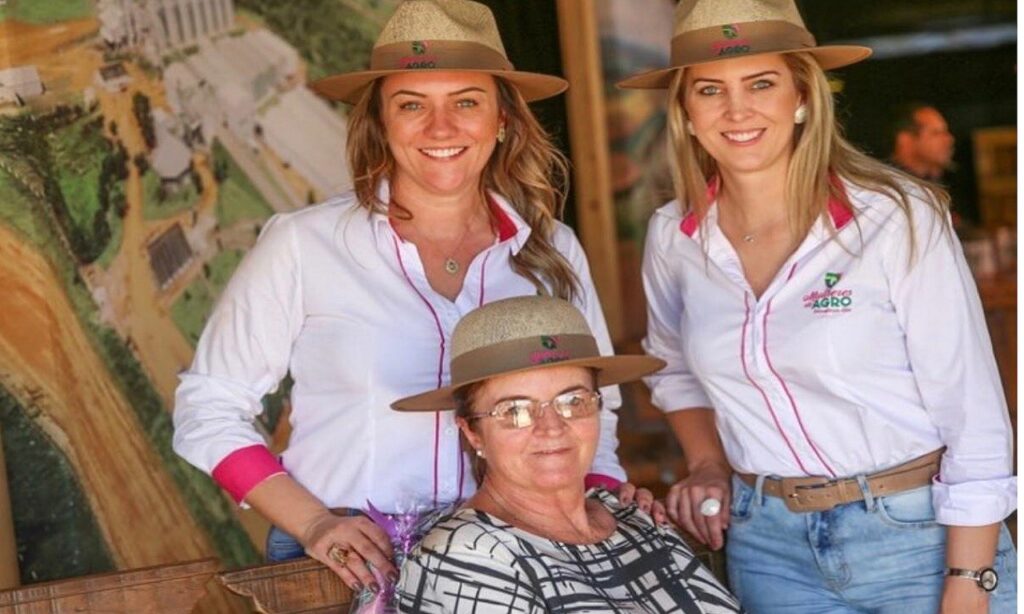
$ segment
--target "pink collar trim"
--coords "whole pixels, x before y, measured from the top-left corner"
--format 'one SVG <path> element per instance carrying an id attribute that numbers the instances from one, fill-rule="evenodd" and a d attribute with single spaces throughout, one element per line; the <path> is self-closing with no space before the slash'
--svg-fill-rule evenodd
<path id="1" fill-rule="evenodd" d="M 854 217 L 853 212 L 839 199 L 834 196 L 830 196 L 827 209 L 837 231 L 845 227 Z M 690 210 L 683 218 L 680 224 L 680 231 L 692 238 L 699 226 L 699 221 L 694 211 Z M 706 195 L 708 204 L 714 202 L 720 186 L 720 179 L 717 175 L 708 182 Z M 845 196 L 846 192 L 842 183 L 834 174 L 829 178 L 832 185 Z"/>
<path id="2" fill-rule="evenodd" d="M 496 201 L 496 200 L 488 194 L 488 203 L 491 211 L 497 222 L 498 242 L 503 242 L 517 235 L 518 229 L 515 223 L 511 218 Z"/>
<path id="3" fill-rule="evenodd" d="M 518 233 L 518 229 L 515 223 L 512 219 L 496 201 L 496 200 L 488 194 L 488 205 L 497 223 L 496 227 L 499 243 L 512 238 Z M 394 219 L 388 216 L 387 220 L 393 230 L 398 234 L 394 224 Z"/>

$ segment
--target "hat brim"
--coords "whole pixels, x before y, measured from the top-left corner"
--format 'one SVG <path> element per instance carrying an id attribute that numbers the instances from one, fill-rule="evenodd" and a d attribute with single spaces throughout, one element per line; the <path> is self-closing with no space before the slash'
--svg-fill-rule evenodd
<path id="1" fill-rule="evenodd" d="M 465 72 L 487 73 L 504 79 L 516 87 L 527 102 L 540 100 L 560 94 L 568 88 L 568 81 L 557 76 L 521 71 L 476 69 L 444 68 L 442 69 L 406 69 L 372 70 L 340 74 L 323 78 L 310 84 L 310 88 L 319 94 L 329 99 L 342 101 L 351 104 L 355 104 L 368 86 L 376 79 L 390 75 L 402 73 Z"/>
<path id="2" fill-rule="evenodd" d="M 542 370 L 554 367 L 574 366 L 595 369 L 597 373 L 597 386 L 601 387 L 633 381 L 662 369 L 666 364 L 663 360 L 646 355 L 615 355 L 583 358 L 554 362 L 507 371 L 477 378 L 427 392 L 403 398 L 391 404 L 392 409 L 400 411 L 438 411 L 455 409 L 456 403 L 454 395 L 459 389 L 492 378 L 527 371 Z"/>
<path id="3" fill-rule="evenodd" d="M 731 59 L 752 57 L 769 53 L 786 53 L 805 52 L 814 56 L 823 70 L 830 70 L 850 65 L 862 61 L 871 55 L 872 51 L 869 47 L 850 45 L 827 45 L 810 48 L 770 51 L 710 59 L 704 61 L 685 63 L 667 68 L 648 71 L 628 78 L 616 83 L 616 87 L 623 89 L 665 89 L 669 87 L 676 71 L 684 67 Z"/>

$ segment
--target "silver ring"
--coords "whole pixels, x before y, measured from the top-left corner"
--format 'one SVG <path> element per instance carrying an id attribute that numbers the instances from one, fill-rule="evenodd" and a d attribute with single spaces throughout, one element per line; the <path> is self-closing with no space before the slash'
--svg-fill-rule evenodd
<path id="1" fill-rule="evenodd" d="M 700 513 L 704 516 L 708 517 L 717 515 L 721 510 L 721 501 L 716 498 L 707 498 L 700 504 Z"/>

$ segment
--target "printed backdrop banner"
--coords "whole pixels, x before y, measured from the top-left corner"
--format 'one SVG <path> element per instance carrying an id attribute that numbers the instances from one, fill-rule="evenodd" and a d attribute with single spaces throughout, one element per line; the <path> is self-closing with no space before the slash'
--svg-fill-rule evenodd
<path id="1" fill-rule="evenodd" d="M 313 95 L 306 83 L 325 74 L 364 67 L 373 39 L 399 0 L 8 0 L 0 4 L 0 342 L 0 421 L 22 583 L 213 556 L 230 568 L 259 561 L 260 529 L 246 529 L 230 502 L 209 479 L 176 457 L 170 448 L 172 403 L 178 372 L 189 366 L 197 338 L 218 294 L 270 215 L 299 208 L 350 187 L 344 160 L 345 113 Z M 262 424 L 274 446 L 285 440 L 282 392 L 269 399 Z"/>

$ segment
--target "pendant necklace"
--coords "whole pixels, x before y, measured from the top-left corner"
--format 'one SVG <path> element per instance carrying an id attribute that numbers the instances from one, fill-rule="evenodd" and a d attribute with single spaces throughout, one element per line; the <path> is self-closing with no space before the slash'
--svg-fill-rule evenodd
<path id="1" fill-rule="evenodd" d="M 456 275 L 460 270 L 460 264 L 454 258 L 455 255 L 461 247 L 469 233 L 471 223 L 467 225 L 454 249 L 445 258 L 443 266 L 446 272 L 451 275 Z"/>

